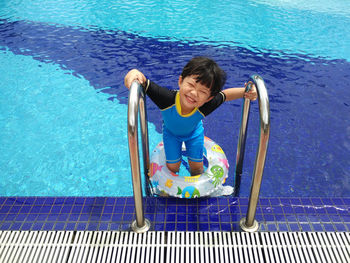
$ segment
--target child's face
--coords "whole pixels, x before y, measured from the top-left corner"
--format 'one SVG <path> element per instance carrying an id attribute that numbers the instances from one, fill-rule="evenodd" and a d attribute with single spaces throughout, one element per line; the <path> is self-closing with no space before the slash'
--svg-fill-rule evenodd
<path id="1" fill-rule="evenodd" d="M 209 88 L 199 82 L 196 82 L 196 76 L 191 75 L 184 78 L 185 79 L 182 79 L 181 75 L 179 79 L 180 97 L 180 102 L 182 109 L 187 110 L 192 110 L 196 107 L 198 108 L 200 107 L 207 102 L 212 99 L 211 92 Z"/>

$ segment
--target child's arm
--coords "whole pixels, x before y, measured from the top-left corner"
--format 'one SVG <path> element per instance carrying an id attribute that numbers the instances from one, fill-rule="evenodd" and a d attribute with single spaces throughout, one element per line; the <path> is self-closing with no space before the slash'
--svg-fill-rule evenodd
<path id="1" fill-rule="evenodd" d="M 225 95 L 226 97 L 226 101 L 237 100 L 235 99 L 243 98 L 243 97 L 251 100 L 254 101 L 257 99 L 257 94 L 256 89 L 254 84 L 253 84 L 251 89 L 249 92 L 245 92 L 245 87 L 239 88 L 232 88 L 226 89 L 222 91 Z M 244 85 L 247 86 L 247 83 Z"/>
<path id="2" fill-rule="evenodd" d="M 132 82 L 136 80 L 140 82 L 141 85 L 144 85 L 147 79 L 146 78 L 143 73 L 136 69 L 131 69 L 126 75 L 124 79 L 124 83 L 127 88 L 129 89 L 132 83 Z"/>

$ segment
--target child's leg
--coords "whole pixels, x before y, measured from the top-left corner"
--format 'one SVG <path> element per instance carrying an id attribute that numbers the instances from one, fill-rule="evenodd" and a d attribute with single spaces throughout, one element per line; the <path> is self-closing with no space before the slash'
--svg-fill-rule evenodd
<path id="1" fill-rule="evenodd" d="M 166 164 L 168 168 L 171 172 L 177 173 L 179 170 L 181 163 L 181 158 L 182 152 L 181 154 L 182 146 L 182 141 L 180 141 L 173 135 L 164 128 L 163 129 L 163 138 L 164 148 L 166 160 Z"/>
<path id="2" fill-rule="evenodd" d="M 204 132 L 200 132 L 195 136 L 185 142 L 186 146 L 186 151 L 188 156 L 188 160 L 190 168 L 191 175 L 194 176 L 200 174 L 204 172 L 203 165 L 203 159 L 204 139 Z"/>
<path id="3" fill-rule="evenodd" d="M 167 167 L 171 172 L 175 173 L 179 172 L 180 167 L 181 163 L 181 161 L 177 162 L 179 163 L 166 163 Z"/>
<path id="4" fill-rule="evenodd" d="M 203 163 L 204 162 L 194 162 L 190 160 L 188 160 L 190 168 L 191 176 L 195 176 L 200 174 L 204 172 Z"/>

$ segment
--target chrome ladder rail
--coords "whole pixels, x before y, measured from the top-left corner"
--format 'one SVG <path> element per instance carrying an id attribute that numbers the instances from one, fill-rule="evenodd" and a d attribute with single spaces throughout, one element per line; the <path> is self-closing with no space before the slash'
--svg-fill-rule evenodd
<path id="1" fill-rule="evenodd" d="M 133 187 L 135 205 L 136 219 L 131 225 L 133 230 L 138 233 L 142 233 L 148 231 L 150 227 L 150 221 L 144 217 L 143 199 L 139 156 L 138 137 L 138 112 L 140 112 L 140 118 L 142 138 L 143 160 L 144 170 L 146 181 L 148 177 L 147 175 L 149 168 L 149 149 L 148 130 L 147 121 L 146 102 L 144 90 L 138 81 L 134 81 L 131 85 L 129 93 L 128 108 L 128 137 L 129 149 L 131 168 Z"/>
<path id="2" fill-rule="evenodd" d="M 258 75 L 251 76 L 251 80 L 255 85 L 257 90 L 259 106 L 260 124 L 260 135 L 259 144 L 256 156 L 253 174 L 251 189 L 246 217 L 240 220 L 240 226 L 243 231 L 254 232 L 259 229 L 259 225 L 255 218 L 257 204 L 259 197 L 260 189 L 265 162 L 268 145 L 270 130 L 270 110 L 267 90 L 263 79 Z M 235 194 L 237 195 L 239 191 L 240 181 L 243 165 L 244 154 L 245 150 L 246 134 L 248 123 L 250 104 L 250 99 L 245 99 L 242 112 L 242 118 L 239 139 L 237 149 L 235 184 Z M 247 85 L 246 92 L 250 89 L 252 85 Z"/>

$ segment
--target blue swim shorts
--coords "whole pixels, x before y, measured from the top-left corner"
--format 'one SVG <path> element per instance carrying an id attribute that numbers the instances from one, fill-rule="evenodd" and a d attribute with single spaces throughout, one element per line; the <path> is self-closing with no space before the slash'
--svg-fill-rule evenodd
<path id="1" fill-rule="evenodd" d="M 204 135 L 204 131 L 203 127 L 198 128 L 190 135 L 186 137 L 182 136 L 177 136 L 171 133 L 168 129 L 163 126 L 163 139 L 164 147 L 166 158 L 166 163 L 176 163 L 181 161 L 182 153 L 182 143 L 185 142 L 187 158 L 193 162 L 203 162 Z"/>

